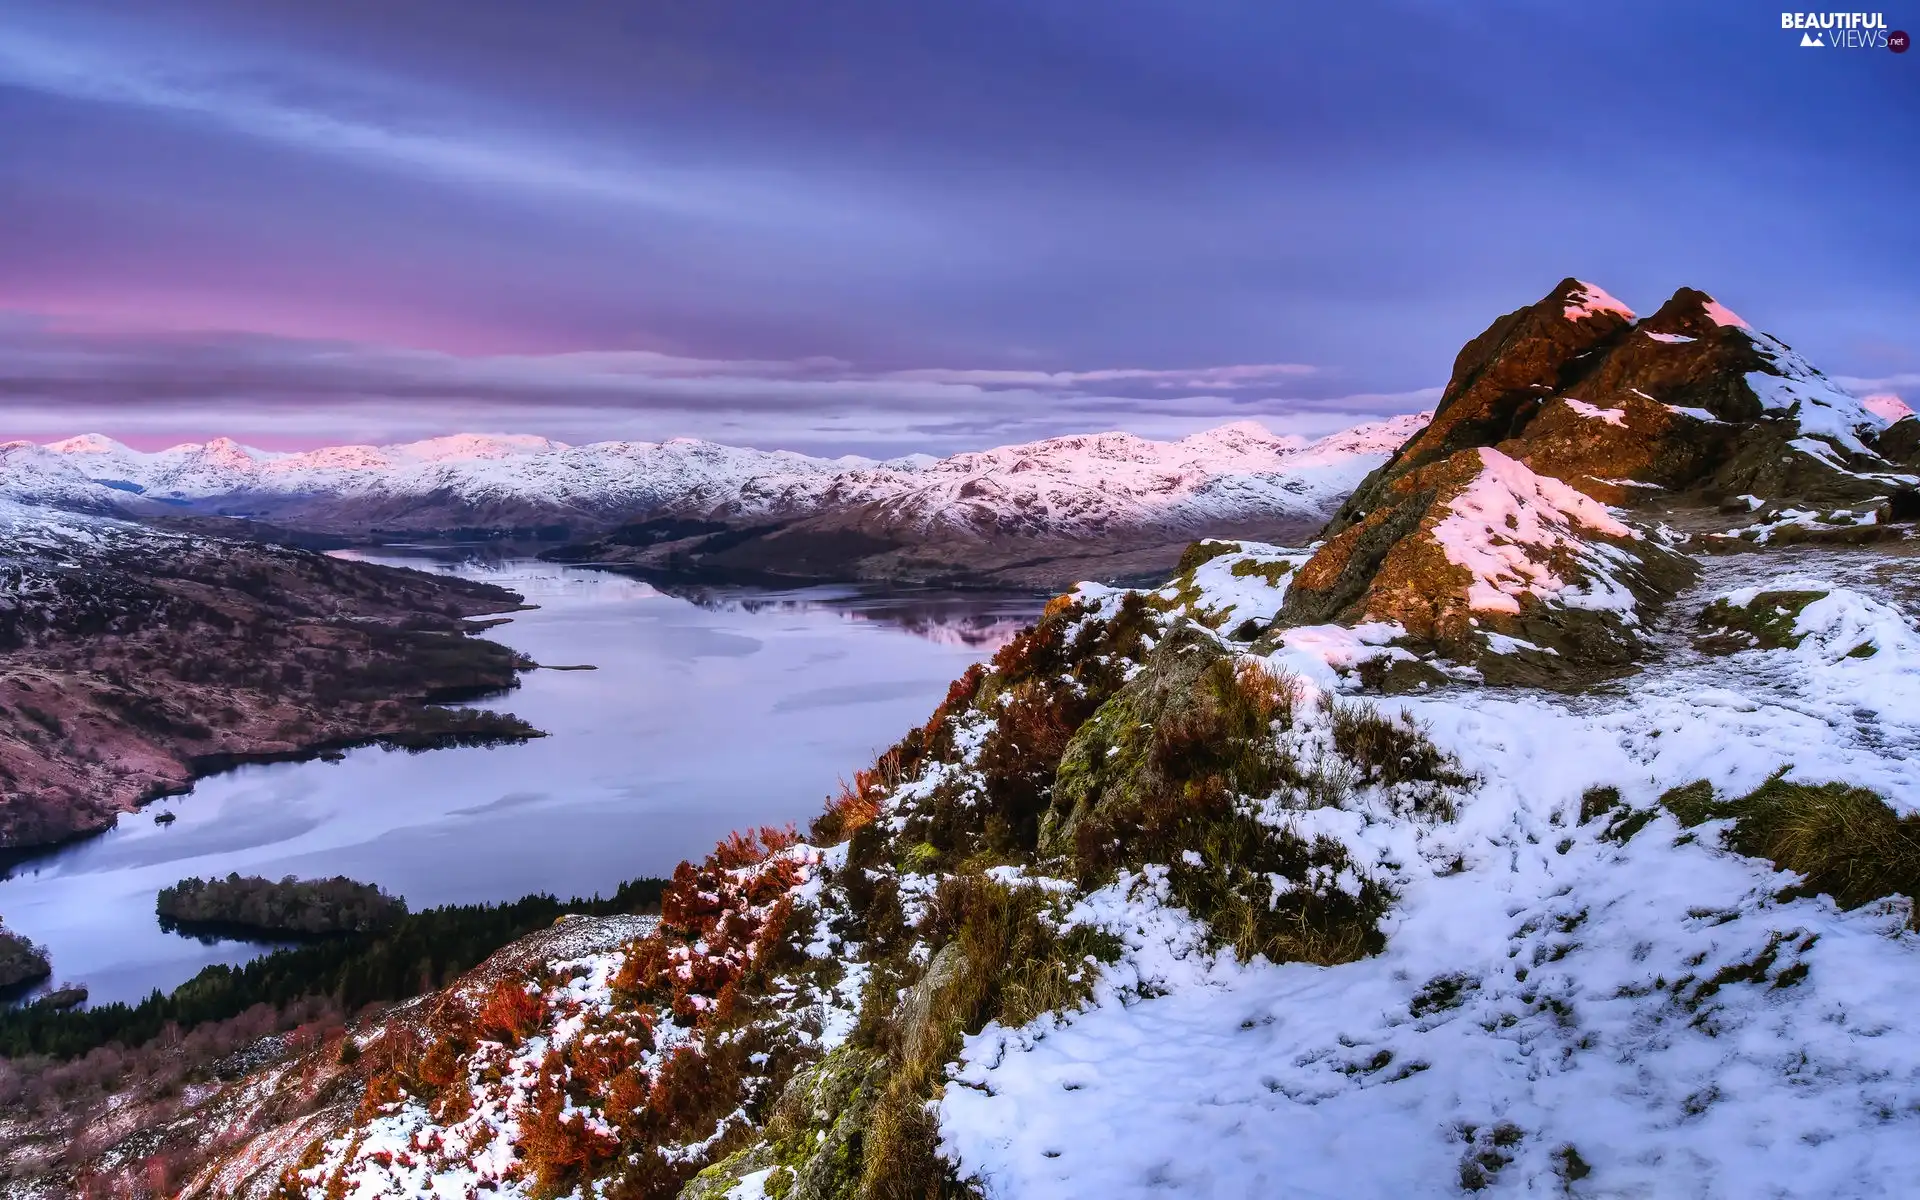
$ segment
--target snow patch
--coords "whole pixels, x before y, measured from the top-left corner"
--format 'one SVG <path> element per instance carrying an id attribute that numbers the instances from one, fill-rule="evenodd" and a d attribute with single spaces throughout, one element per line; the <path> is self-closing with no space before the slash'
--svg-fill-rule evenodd
<path id="1" fill-rule="evenodd" d="M 1578 286 L 1569 296 L 1562 313 L 1568 321 L 1579 321 L 1600 313 L 1613 313 L 1630 320 L 1634 319 L 1635 313 L 1623 303 L 1596 285 L 1585 281 L 1576 281 Z"/>
<path id="2" fill-rule="evenodd" d="M 1751 330 L 1751 326 L 1742 318 L 1716 300 L 1709 298 L 1703 306 L 1703 313 L 1718 326 Z"/>
<path id="3" fill-rule="evenodd" d="M 1608 508 L 1559 480 L 1539 475 L 1498 450 L 1480 448 L 1481 472 L 1449 505 L 1449 514 L 1433 528 L 1433 536 L 1451 562 L 1470 571 L 1468 606 L 1481 611 L 1518 614 L 1523 596 L 1555 600 L 1580 606 L 1632 611 L 1631 592 L 1610 577 L 1623 556 L 1615 548 L 1596 546 L 1575 530 L 1584 530 L 1610 537 L 1636 539 L 1642 536 L 1615 518 Z M 1572 588 L 1545 560 L 1556 554 L 1572 556 L 1585 567 L 1595 588 Z"/>
<path id="4" fill-rule="evenodd" d="M 1619 427 L 1625 427 L 1625 413 L 1620 409 L 1602 408 L 1571 397 L 1567 397 L 1563 400 L 1571 410 L 1583 417 L 1602 420 L 1606 423 Z"/>

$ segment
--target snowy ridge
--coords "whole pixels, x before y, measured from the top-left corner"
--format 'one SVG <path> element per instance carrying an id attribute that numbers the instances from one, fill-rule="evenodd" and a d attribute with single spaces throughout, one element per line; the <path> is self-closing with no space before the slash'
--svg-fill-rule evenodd
<path id="1" fill-rule="evenodd" d="M 1606 313 L 1616 315 L 1630 321 L 1634 320 L 1636 315 L 1633 310 L 1598 286 L 1587 281 L 1576 281 L 1577 287 L 1568 296 L 1562 313 L 1568 321 L 1580 321 L 1597 314 Z"/>
<path id="2" fill-rule="evenodd" d="M 1241 421 L 1164 444 L 1122 433 L 1071 436 L 947 457 L 907 475 L 891 470 L 856 471 L 835 479 L 818 501 L 828 507 L 873 506 L 896 523 L 928 530 L 964 530 L 986 526 L 1002 531 L 1092 533 L 1145 524 L 1189 528 L 1280 513 L 1327 511 L 1426 422 L 1429 414 L 1417 414 L 1353 428 L 1314 442 L 1273 435 L 1257 423 Z"/>
<path id="3" fill-rule="evenodd" d="M 1361 687 L 1367 663 L 1406 654 L 1394 624 L 1297 626 L 1249 640 L 1233 624 L 1278 612 L 1307 554 L 1282 547 L 1214 541 L 1206 558 L 1152 593 L 1083 584 L 982 671 L 970 672 L 927 723 L 833 800 L 805 843 L 775 832 L 726 841 L 704 865 L 678 871 L 658 925 L 620 949 L 516 951 L 417 1011 L 478 1027 L 426 1088 L 426 1066 L 373 1077 L 359 1117 L 339 1115 L 283 1180 L 302 1196 L 606 1195 L 639 1177 L 654 1195 L 698 1198 L 851 1196 L 889 1088 L 931 1119 L 926 1163 L 992 1200 L 1271 1196 L 1379 1198 L 1521 1195 L 1857 1197 L 1902 1195 L 1920 1164 L 1920 1040 L 1907 1016 L 1920 947 L 1905 895 L 1841 905 L 1733 844 L 1736 821 L 1709 808 L 1690 818 L 1669 788 L 1734 798 L 1775 780 L 1872 788 L 1896 813 L 1920 812 L 1920 629 L 1869 585 L 1873 567 L 1838 569 L 1842 584 L 1773 575 L 1759 559 L 1721 560 L 1746 578 L 1693 596 L 1742 606 L 1771 591 L 1807 595 L 1786 648 L 1672 656 L 1649 665 L 1634 687 L 1573 694 L 1449 685 L 1415 697 L 1383 698 Z M 1047 689 L 1078 711 L 1036 842 L 972 860 L 939 822 L 985 831 L 1017 754 Z M 1186 820 L 1240 822 L 1228 853 L 1210 836 L 1141 842 L 1144 856 L 1092 873 L 1080 857 L 1110 844 L 1062 825 L 1151 793 L 1155 779 L 1185 780 Z M 1191 776 L 1165 776 L 1225 681 L 1276 706 L 1244 736 L 1286 768 L 1227 785 L 1202 758 Z M 1231 922 L 1296 903 L 1303 923 L 1343 905 L 1377 913 L 1377 942 L 1317 959 L 1236 950 Z M 1003 1021 L 993 1006 L 941 1044 L 935 1001 L 981 978 L 1033 981 L 1050 961 L 1064 976 L 1055 1000 Z M 1008 957 L 969 920 L 981 898 L 1033 914 L 1030 948 Z M 1555 506 L 1558 520 L 1608 522 L 1487 464 L 1508 502 Z M 360 1036 L 368 1060 L 421 1051 L 405 1016 Z M 1220 888 L 1245 889 L 1253 910 L 1219 904 Z M 1370 759 L 1354 723 L 1391 748 Z M 931 1043 L 924 1075 L 903 1067 Z M 1197 788 L 1228 788 L 1212 811 Z"/>
<path id="4" fill-rule="evenodd" d="M 12 491 L 24 500 L 44 486 L 47 496 L 98 503 L 114 494 L 101 480 L 170 502 L 279 501 L 312 505 L 338 501 L 458 503 L 477 513 L 525 508 L 611 518 L 665 514 L 750 517 L 787 516 L 870 507 L 885 518 L 911 528 L 1078 533 L 1154 522 L 1184 528 L 1215 520 L 1323 512 L 1426 422 L 1421 413 L 1360 426 L 1314 441 L 1275 435 L 1255 422 L 1235 423 L 1163 443 L 1121 433 L 1070 436 L 936 459 L 916 455 L 884 462 L 751 450 L 690 439 L 569 446 L 542 438 L 465 434 L 394 446 L 341 446 L 284 454 L 252 450 L 226 438 L 144 454 L 96 434 L 38 446 L 15 444 L 18 454 L 35 458 L 38 474 Z"/>
<path id="5" fill-rule="evenodd" d="M 80 512 L 113 512 L 130 496 L 92 478 L 55 450 L 25 441 L 0 443 L 0 499 L 22 505 L 35 505 Z"/>
<path id="6" fill-rule="evenodd" d="M 1748 373 L 1745 381 L 1766 410 L 1794 417 L 1805 435 L 1829 439 L 1853 453 L 1867 455 L 1872 453 L 1860 437 L 1877 433 L 1893 422 L 1874 406 L 1841 389 L 1797 353 L 1771 335 L 1746 330 L 1742 327 L 1773 370 Z"/>

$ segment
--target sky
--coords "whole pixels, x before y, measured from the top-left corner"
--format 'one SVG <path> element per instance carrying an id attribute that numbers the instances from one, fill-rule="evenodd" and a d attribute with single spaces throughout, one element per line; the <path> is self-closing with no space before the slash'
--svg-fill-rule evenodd
<path id="1" fill-rule="evenodd" d="M 473 431 L 537 433 L 571 442 L 684 436 L 821 453 L 938 453 L 1104 428 L 1165 437 L 1241 418 L 1308 435 L 1432 404 L 1462 342 L 1572 274 L 1648 313 L 1680 285 L 1702 287 L 1860 391 L 1920 394 L 1920 53 L 1802 47 L 1774 10 L 1743 3 L 1410 0 L 1310 6 L 1219 0 L 815 0 L 805 3 L 388 0 L 6 0 L 0 7 L 0 438 L 103 432 L 146 449 L 220 434 L 276 449 Z M 1920 31 L 1920 0 L 1886 23 Z"/>

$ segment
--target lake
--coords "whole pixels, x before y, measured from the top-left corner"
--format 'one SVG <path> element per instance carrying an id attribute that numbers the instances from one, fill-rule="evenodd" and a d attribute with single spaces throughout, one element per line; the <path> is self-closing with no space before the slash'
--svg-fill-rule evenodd
<path id="1" fill-rule="evenodd" d="M 511 587 L 536 606 L 486 634 L 548 666 L 593 665 L 595 671 L 534 670 L 508 695 L 474 705 L 515 712 L 551 735 L 522 745 L 406 753 L 367 747 L 340 760 L 254 766 L 202 780 L 189 794 L 155 802 L 102 835 L 19 866 L 0 886 L 0 911 L 11 929 L 49 947 L 57 980 L 86 984 L 95 1003 L 139 999 L 156 987 L 171 989 L 211 962 L 240 962 L 262 951 L 240 942 L 208 944 L 160 931 L 153 908 L 156 890 L 190 875 L 351 876 L 404 896 L 411 907 L 504 900 L 543 890 L 563 896 L 606 893 L 628 877 L 668 874 L 681 859 L 702 857 L 726 832 L 746 826 L 808 822 L 834 787 L 931 714 L 952 680 L 1038 615 L 1043 598 L 841 588 L 780 591 L 720 587 L 669 594 L 635 578 L 526 560 L 438 559 L 387 554 L 354 556 L 454 572 Z"/>

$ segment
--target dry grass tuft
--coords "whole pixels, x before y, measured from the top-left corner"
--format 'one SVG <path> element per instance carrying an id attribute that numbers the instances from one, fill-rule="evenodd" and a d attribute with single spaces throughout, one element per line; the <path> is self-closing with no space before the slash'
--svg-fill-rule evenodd
<path id="1" fill-rule="evenodd" d="M 1746 796 L 1720 804 L 1713 815 L 1735 817 L 1736 823 L 1727 843 L 1738 852 L 1762 858 L 1805 876 L 1804 893 L 1830 895 L 1840 907 L 1850 909 L 1896 893 L 1920 900 L 1920 817 L 1897 815 L 1875 792 L 1838 783 L 1814 785 L 1786 781 L 1782 772 Z"/>

